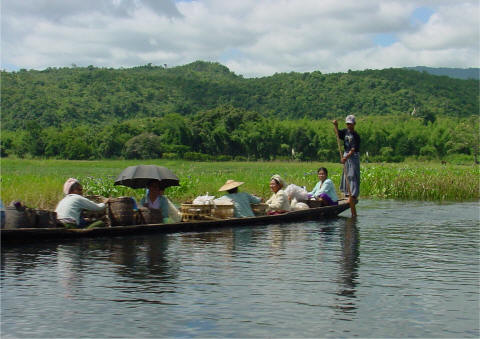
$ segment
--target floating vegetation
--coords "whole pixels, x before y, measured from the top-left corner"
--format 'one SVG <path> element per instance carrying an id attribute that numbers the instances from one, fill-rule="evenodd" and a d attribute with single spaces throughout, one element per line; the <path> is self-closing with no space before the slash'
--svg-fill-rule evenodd
<path id="1" fill-rule="evenodd" d="M 4 204 L 8 204 L 13 200 L 20 200 L 32 207 L 53 209 L 62 197 L 62 187 L 65 180 L 70 177 L 78 178 L 83 183 L 85 195 L 101 195 L 107 197 L 132 196 L 138 200 L 146 193 L 143 189 L 133 189 L 126 187 L 113 185 L 115 178 L 125 167 L 140 164 L 140 161 L 111 161 L 20 160 L 19 159 L 2 159 L 1 188 L 1 196 Z M 343 165 L 335 163 L 291 162 L 197 162 L 152 160 L 141 162 L 169 167 L 180 179 L 180 186 L 166 188 L 166 195 L 176 203 L 192 200 L 199 195 L 209 194 L 219 196 L 223 194 L 217 190 L 229 179 L 244 181 L 241 190 L 266 198 L 270 197 L 269 181 L 272 174 L 279 174 L 289 183 L 293 183 L 311 190 L 317 181 L 317 170 L 321 165 L 328 168 L 330 177 L 338 189 Z M 446 201 L 476 200 L 480 198 L 480 166 L 443 165 L 431 163 L 367 164 L 361 163 L 361 197 L 388 199 Z"/>

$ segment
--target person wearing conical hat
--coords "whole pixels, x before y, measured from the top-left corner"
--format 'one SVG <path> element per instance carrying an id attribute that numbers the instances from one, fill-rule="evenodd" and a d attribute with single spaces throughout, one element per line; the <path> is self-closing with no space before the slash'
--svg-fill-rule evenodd
<path id="1" fill-rule="evenodd" d="M 254 213 L 251 207 L 251 204 L 258 204 L 263 200 L 260 198 L 245 192 L 239 192 L 238 187 L 244 184 L 244 182 L 238 182 L 230 179 L 226 181 L 226 183 L 217 191 L 227 191 L 227 194 L 223 196 L 230 199 L 234 205 L 234 217 L 238 218 L 249 217 L 253 217 Z"/>
<path id="2" fill-rule="evenodd" d="M 287 186 L 285 181 L 280 175 L 276 174 L 271 177 L 270 184 L 270 188 L 273 193 L 272 197 L 265 202 L 269 206 L 267 209 L 267 214 L 271 215 L 284 213 L 290 210 L 290 202 L 287 193 L 283 190 Z"/>

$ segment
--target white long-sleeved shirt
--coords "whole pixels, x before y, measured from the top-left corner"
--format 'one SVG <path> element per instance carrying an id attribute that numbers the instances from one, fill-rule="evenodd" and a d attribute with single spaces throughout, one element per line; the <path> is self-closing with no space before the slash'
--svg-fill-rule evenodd
<path id="1" fill-rule="evenodd" d="M 289 211 L 290 209 L 290 203 L 286 192 L 282 189 L 272 195 L 272 197 L 265 202 L 270 206 L 267 209 L 267 211 Z"/>
<path id="2" fill-rule="evenodd" d="M 99 211 L 105 209 L 105 204 L 101 203 L 97 204 L 82 196 L 77 194 L 67 194 L 58 204 L 55 210 L 57 214 L 57 219 L 70 219 L 75 220 L 78 226 L 80 222 L 80 218 L 82 210 Z"/>

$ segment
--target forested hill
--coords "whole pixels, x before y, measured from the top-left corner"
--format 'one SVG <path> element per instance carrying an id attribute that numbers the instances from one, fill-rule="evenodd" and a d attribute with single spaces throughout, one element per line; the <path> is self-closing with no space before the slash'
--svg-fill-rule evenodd
<path id="1" fill-rule="evenodd" d="M 15 72 L 1 72 L 2 130 L 25 129 L 25 122 L 35 120 L 41 127 L 86 124 L 109 124 L 135 118 L 160 117 L 174 112 L 186 116 L 194 116 L 198 113 L 224 106 L 228 106 L 255 112 L 265 117 L 298 119 L 303 118 L 331 118 L 349 114 L 372 115 L 409 114 L 415 106 L 418 113 L 439 116 L 464 117 L 479 114 L 479 80 L 463 80 L 441 77 L 406 69 L 395 69 L 352 71 L 345 73 L 323 74 L 317 71 L 309 73 L 282 73 L 267 77 L 247 79 L 236 75 L 222 64 L 198 61 L 187 65 L 171 68 L 149 65 L 127 69 L 97 68 L 93 67 L 51 68 L 42 71 L 22 70 Z"/>

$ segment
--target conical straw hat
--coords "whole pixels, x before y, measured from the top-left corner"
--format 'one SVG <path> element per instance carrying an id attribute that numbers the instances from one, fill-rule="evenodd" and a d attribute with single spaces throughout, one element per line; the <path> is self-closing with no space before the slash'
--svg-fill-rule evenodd
<path id="1" fill-rule="evenodd" d="M 233 180 L 230 179 L 226 181 L 226 183 L 217 191 L 227 191 L 240 186 L 245 183 L 243 182 L 237 182 Z"/>

